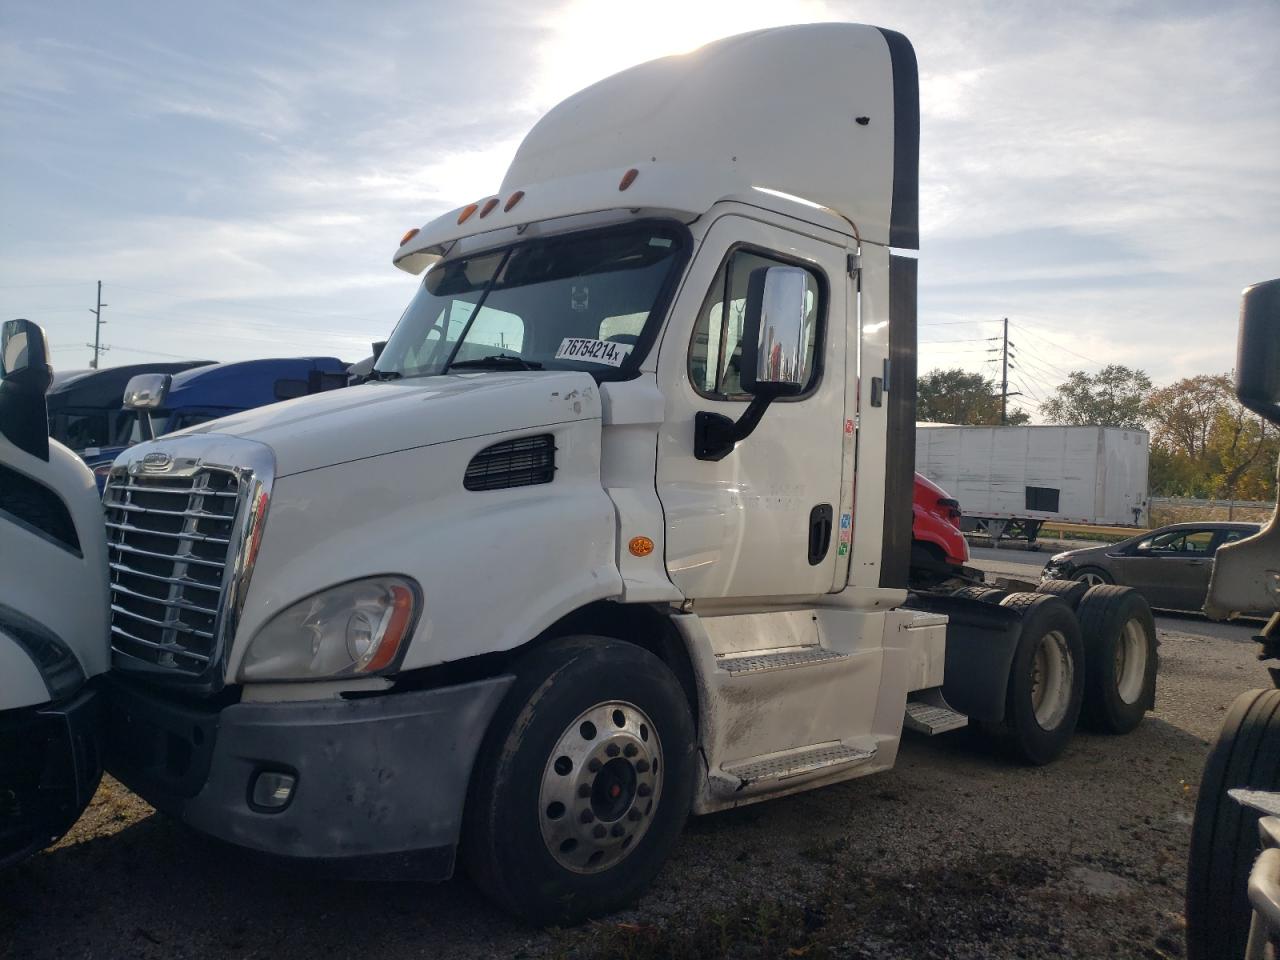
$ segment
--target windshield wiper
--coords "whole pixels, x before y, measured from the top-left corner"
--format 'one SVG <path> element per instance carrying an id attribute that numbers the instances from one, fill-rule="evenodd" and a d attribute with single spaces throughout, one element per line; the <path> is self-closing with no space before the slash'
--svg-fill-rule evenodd
<path id="1" fill-rule="evenodd" d="M 378 381 L 385 381 L 401 379 L 403 375 L 399 372 L 395 371 L 386 371 L 372 370 L 369 378 Z"/>
<path id="2" fill-rule="evenodd" d="M 504 354 L 497 354 L 479 358 L 456 360 L 449 365 L 449 369 L 462 368 L 480 368 L 489 367 L 501 369 L 532 370 L 542 370 L 544 364 L 515 356 Z"/>

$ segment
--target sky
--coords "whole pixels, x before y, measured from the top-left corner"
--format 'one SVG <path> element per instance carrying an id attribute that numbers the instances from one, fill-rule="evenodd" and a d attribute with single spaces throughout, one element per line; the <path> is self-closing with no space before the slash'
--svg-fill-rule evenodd
<path id="1" fill-rule="evenodd" d="M 84 368 L 90 359 L 97 280 L 104 283 L 103 366 L 179 356 L 227 360 L 284 355 L 333 355 L 356 361 L 391 331 L 418 280 L 390 265 L 402 232 L 495 190 L 523 134 L 545 110 L 577 89 L 640 61 L 690 50 L 719 37 L 772 25 L 829 20 L 865 22 L 896 29 L 913 41 L 921 71 L 920 371 L 953 366 L 993 374 L 1001 318 L 1009 318 L 1014 357 L 1011 385 L 1032 406 L 1069 373 L 1116 362 L 1145 369 L 1157 382 L 1232 368 L 1240 290 L 1280 273 L 1280 5 L 1273 0 L 1157 3 L 807 2 L 735 0 L 353 3 L 79 3 L 6 1 L 0 8 L 0 318 L 25 316 L 46 326 L 57 369 Z"/>

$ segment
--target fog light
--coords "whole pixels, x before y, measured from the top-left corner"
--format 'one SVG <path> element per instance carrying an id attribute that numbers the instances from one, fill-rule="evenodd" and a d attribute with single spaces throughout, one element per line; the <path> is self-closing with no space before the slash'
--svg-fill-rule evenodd
<path id="1" fill-rule="evenodd" d="M 264 771 L 257 774 L 251 790 L 251 802 L 253 806 L 274 811 L 281 810 L 289 804 L 297 779 L 293 774 L 271 771 Z"/>

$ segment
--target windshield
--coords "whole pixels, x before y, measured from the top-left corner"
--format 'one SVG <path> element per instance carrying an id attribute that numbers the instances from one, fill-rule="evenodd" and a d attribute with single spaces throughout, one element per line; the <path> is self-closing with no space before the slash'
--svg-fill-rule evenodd
<path id="1" fill-rule="evenodd" d="M 385 378 L 437 375 L 452 369 L 573 369 L 607 375 L 629 370 L 639 358 L 632 355 L 658 321 L 667 290 L 684 252 L 683 232 L 676 225 L 651 224 L 534 240 L 503 249 L 442 263 L 430 271 L 402 317 L 374 369 Z"/>

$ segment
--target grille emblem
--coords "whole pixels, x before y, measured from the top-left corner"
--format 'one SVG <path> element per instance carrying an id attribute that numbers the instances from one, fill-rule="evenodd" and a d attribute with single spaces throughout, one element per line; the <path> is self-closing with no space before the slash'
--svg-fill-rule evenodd
<path id="1" fill-rule="evenodd" d="M 173 465 L 173 458 L 168 453 L 162 452 L 153 452 L 145 455 L 142 461 L 142 468 L 145 473 L 163 473 L 169 471 Z"/>

